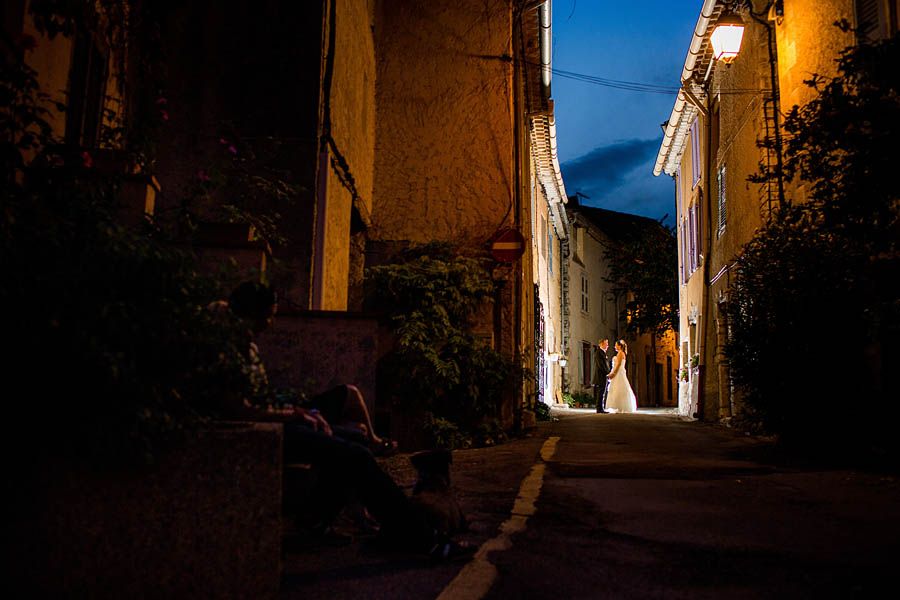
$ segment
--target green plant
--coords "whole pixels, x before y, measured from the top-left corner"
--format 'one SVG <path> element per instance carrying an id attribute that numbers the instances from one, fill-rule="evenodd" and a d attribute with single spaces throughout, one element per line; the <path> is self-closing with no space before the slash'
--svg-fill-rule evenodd
<path id="1" fill-rule="evenodd" d="M 828 79 L 815 75 L 807 84 L 819 92 L 805 107 L 794 107 L 785 118 L 785 167 L 783 172 L 764 170 L 753 180 L 763 182 L 779 177 L 802 179 L 808 196 L 803 203 L 784 205 L 741 251 L 727 307 L 731 335 L 725 349 L 731 374 L 744 399 L 740 416 L 746 426 L 778 435 L 784 441 L 807 447 L 830 448 L 841 453 L 871 446 L 895 446 L 892 424 L 896 416 L 897 362 L 896 341 L 900 328 L 900 307 L 893 286 L 900 268 L 900 196 L 896 182 L 897 138 L 900 133 L 900 74 L 894 66 L 900 61 L 900 40 L 896 37 L 874 45 L 860 45 L 844 50 L 838 63 L 838 76 Z M 846 420 L 841 413 L 850 398 L 861 399 L 879 419 Z"/>
<path id="2" fill-rule="evenodd" d="M 395 263 L 369 269 L 367 275 L 371 302 L 389 315 L 396 337 L 394 349 L 382 362 L 379 377 L 389 383 L 393 397 L 409 413 L 430 414 L 433 422 L 438 423 L 441 440 L 453 439 L 443 422 L 452 423 L 465 437 L 477 438 L 476 429 L 488 420 L 498 417 L 503 395 L 520 387 L 525 373 L 514 358 L 505 356 L 484 343 L 471 332 L 473 315 L 495 292 L 486 258 L 465 255 L 449 243 L 433 242 L 400 253 Z"/>
<path id="3" fill-rule="evenodd" d="M 214 317 L 205 308 L 208 302 L 223 296 L 216 281 L 195 271 L 190 253 L 169 242 L 159 230 L 123 227 L 119 222 L 119 180 L 92 167 L 91 151 L 67 147 L 54 138 L 35 72 L 21 62 L 3 61 L 0 77 L 2 188 L 3 202 L 0 217 L 0 248 L 4 279 L 0 291 L 0 302 L 6 311 L 4 335 L 12 354 L 7 360 L 7 414 L 13 423 L 41 422 L 40 438 L 20 440 L 28 458 L 65 456 L 93 461 L 149 460 L 170 433 L 202 423 L 218 413 L 226 392 L 257 400 L 246 355 L 248 341 L 245 326 L 232 319 Z"/>
<path id="4" fill-rule="evenodd" d="M 542 421 L 548 421 L 551 417 L 550 406 L 543 402 L 535 402 L 534 410 L 537 420 Z"/>
<path id="5" fill-rule="evenodd" d="M 592 394 L 581 392 L 572 393 L 566 392 L 562 394 L 563 402 L 571 408 L 580 407 L 596 407 Z"/>

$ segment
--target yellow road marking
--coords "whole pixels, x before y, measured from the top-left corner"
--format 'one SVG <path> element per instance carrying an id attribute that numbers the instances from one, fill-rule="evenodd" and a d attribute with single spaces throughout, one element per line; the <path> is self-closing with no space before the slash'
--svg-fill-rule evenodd
<path id="1" fill-rule="evenodd" d="M 542 461 L 533 465 L 531 471 L 522 482 L 510 516 L 500 527 L 500 533 L 480 546 L 473 558 L 445 588 L 439 596 L 437 600 L 479 600 L 487 594 L 497 577 L 496 567 L 488 560 L 488 553 L 508 549 L 512 546 L 511 535 L 525 530 L 528 517 L 534 514 L 536 510 L 535 505 L 541 491 L 546 465 L 555 452 L 559 437 L 550 437 L 543 444 L 540 453 Z"/>

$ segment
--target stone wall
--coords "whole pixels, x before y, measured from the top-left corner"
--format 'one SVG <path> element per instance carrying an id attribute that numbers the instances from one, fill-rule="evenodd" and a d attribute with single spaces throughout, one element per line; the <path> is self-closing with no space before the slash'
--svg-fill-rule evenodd
<path id="1" fill-rule="evenodd" d="M 7 527 L 14 550 L 6 589 L 16 598 L 166 599 L 175 598 L 276 598 L 280 583 L 282 427 L 276 424 L 236 425 L 190 434 L 159 457 L 156 465 L 142 468 L 96 470 L 72 465 L 62 455 L 57 463 L 34 470 L 13 488 L 13 517 Z"/>
<path id="2" fill-rule="evenodd" d="M 390 349 L 387 332 L 380 327 L 377 318 L 367 314 L 321 311 L 310 311 L 292 314 L 278 314 L 274 324 L 258 340 L 270 382 L 277 388 L 291 387 L 310 394 L 318 393 L 340 384 L 354 384 L 359 388 L 367 402 L 371 414 L 381 420 L 390 409 L 387 399 L 378 399 L 376 393 L 376 377 L 377 363 L 381 356 Z"/>

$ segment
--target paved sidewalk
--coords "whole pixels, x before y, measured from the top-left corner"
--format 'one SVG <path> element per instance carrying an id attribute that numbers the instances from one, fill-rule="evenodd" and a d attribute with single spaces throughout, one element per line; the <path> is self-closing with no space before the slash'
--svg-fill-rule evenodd
<path id="1" fill-rule="evenodd" d="M 415 557 L 385 554 L 373 548 L 373 537 L 358 536 L 350 546 L 339 548 L 320 547 L 292 550 L 284 556 L 281 600 L 352 598 L 356 600 L 383 599 L 436 598 L 465 564 L 434 565 Z M 543 424 L 527 437 L 493 447 L 453 452 L 452 484 L 469 521 L 470 531 L 457 538 L 478 545 L 496 535 L 497 527 L 508 517 L 522 480 L 536 461 L 549 424 Z M 379 461 L 398 483 L 409 491 L 415 480 L 415 473 L 409 464 L 409 455 L 401 455 Z M 345 523 L 345 531 L 352 533 L 353 527 Z"/>

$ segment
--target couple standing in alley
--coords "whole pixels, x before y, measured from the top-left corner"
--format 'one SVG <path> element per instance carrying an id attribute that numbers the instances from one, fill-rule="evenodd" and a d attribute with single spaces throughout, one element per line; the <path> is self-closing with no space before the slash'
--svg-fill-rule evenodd
<path id="1" fill-rule="evenodd" d="M 615 409 L 620 413 L 631 413 L 636 412 L 636 398 L 625 373 L 625 365 L 627 357 L 627 343 L 623 340 L 618 340 L 615 344 L 616 353 L 613 358 L 611 366 L 607 351 L 609 344 L 608 338 L 604 338 L 599 341 L 597 350 L 594 355 L 594 373 L 593 380 L 594 394 L 598 413 L 607 413 L 607 408 Z"/>

